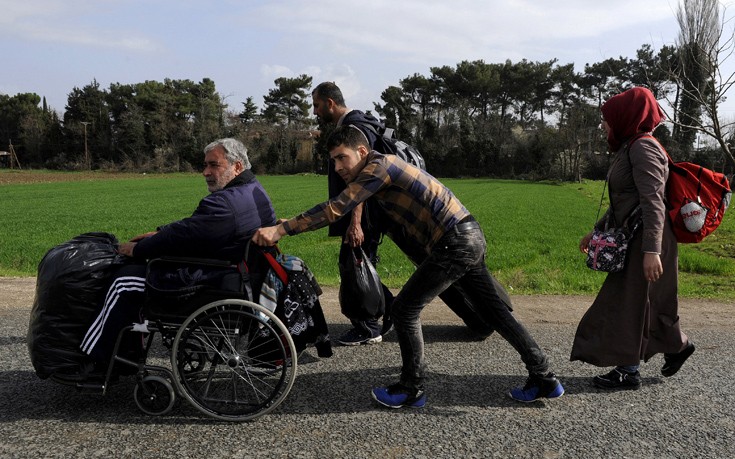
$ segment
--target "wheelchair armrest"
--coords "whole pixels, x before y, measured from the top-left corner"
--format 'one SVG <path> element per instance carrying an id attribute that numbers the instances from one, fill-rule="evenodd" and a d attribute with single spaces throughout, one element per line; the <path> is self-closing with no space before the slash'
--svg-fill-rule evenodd
<path id="1" fill-rule="evenodd" d="M 202 258 L 190 257 L 168 256 L 163 256 L 161 257 L 155 258 L 148 261 L 148 264 L 158 261 L 167 262 L 172 262 L 184 264 L 188 264 L 203 265 L 221 267 L 234 267 L 238 266 L 227 260 Z"/>

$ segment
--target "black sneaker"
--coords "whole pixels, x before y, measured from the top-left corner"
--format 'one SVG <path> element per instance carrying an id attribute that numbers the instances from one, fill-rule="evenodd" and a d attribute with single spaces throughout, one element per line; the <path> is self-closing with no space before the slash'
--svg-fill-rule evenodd
<path id="1" fill-rule="evenodd" d="M 337 339 L 339 343 L 345 346 L 355 346 L 363 344 L 376 344 L 382 342 L 382 335 L 371 336 L 357 329 L 353 328 L 346 332 L 344 335 Z"/>
<path id="2" fill-rule="evenodd" d="M 564 393 L 564 388 L 552 372 L 545 375 L 533 375 L 529 376 L 524 386 L 514 388 L 509 392 L 510 397 L 519 402 L 532 402 L 543 398 L 552 399 L 561 397 Z"/>
<path id="3" fill-rule="evenodd" d="M 635 390 L 639 389 L 641 385 L 640 373 L 637 371 L 631 373 L 615 368 L 608 373 L 603 375 L 595 376 L 593 379 L 593 383 L 596 387 L 606 389 Z"/>
<path id="4" fill-rule="evenodd" d="M 692 355 L 695 350 L 695 346 L 690 342 L 688 342 L 685 348 L 678 353 L 672 354 L 664 354 L 665 363 L 661 369 L 661 374 L 666 377 L 670 377 L 677 373 L 686 360 Z"/>

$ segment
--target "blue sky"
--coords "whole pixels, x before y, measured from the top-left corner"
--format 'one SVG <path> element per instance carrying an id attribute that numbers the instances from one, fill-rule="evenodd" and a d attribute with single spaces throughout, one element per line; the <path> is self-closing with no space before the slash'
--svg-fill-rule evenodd
<path id="1" fill-rule="evenodd" d="M 560 64 L 574 63 L 580 72 L 585 64 L 621 56 L 630 57 L 646 42 L 656 49 L 675 42 L 678 31 L 675 0 L 642 1 L 638 0 L 503 0 L 373 0 L 369 2 L 342 0 L 243 0 L 237 1 L 175 0 L 0 0 L 0 53 L 3 71 L 0 77 L 0 93 L 34 92 L 46 97 L 50 106 L 62 113 L 69 92 L 96 79 L 104 89 L 112 83 L 134 83 L 150 80 L 211 78 L 231 109 L 238 110 L 249 95 L 259 105 L 277 77 L 293 77 L 304 73 L 312 76 L 315 84 L 327 80 L 338 82 L 351 108 L 371 109 L 384 89 L 415 73 L 427 75 L 432 66 L 455 65 L 461 61 L 481 59 L 490 63 L 521 60 L 546 61 L 557 57 Z"/>

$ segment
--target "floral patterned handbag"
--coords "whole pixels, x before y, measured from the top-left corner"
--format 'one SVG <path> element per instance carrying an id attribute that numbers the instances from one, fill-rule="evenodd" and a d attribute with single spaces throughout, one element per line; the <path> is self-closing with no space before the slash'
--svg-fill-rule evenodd
<path id="1" fill-rule="evenodd" d="M 594 230 L 588 246 L 587 259 L 587 266 L 593 270 L 607 272 L 618 272 L 623 270 L 625 266 L 627 255 L 627 250 L 629 242 L 640 225 L 641 221 L 640 214 L 640 207 L 637 207 L 626 221 L 633 225 L 625 224 L 619 228 L 611 228 L 603 230 Z"/>
<path id="2" fill-rule="evenodd" d="M 641 216 L 642 211 L 640 206 L 636 207 L 626 219 L 622 226 L 609 228 L 610 216 L 614 215 L 611 202 L 604 230 L 594 229 L 588 247 L 586 264 L 589 268 L 597 271 L 610 272 L 618 272 L 624 269 L 627 257 L 627 249 L 630 241 L 641 224 L 642 220 Z M 606 179 L 598 211 L 598 219 L 604 196 L 607 181 Z"/>

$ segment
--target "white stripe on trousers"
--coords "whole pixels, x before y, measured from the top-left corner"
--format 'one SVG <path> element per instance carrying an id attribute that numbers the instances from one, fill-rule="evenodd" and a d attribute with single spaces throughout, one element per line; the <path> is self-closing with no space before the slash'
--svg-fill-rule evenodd
<path id="1" fill-rule="evenodd" d="M 134 276 L 124 276 L 115 280 L 109 289 L 102 310 L 87 332 L 80 347 L 85 354 L 90 354 L 100 337 L 104 328 L 107 318 L 119 299 L 121 292 L 130 291 L 136 291 L 143 292 L 145 288 L 145 278 Z"/>

